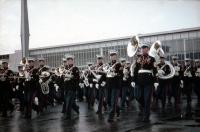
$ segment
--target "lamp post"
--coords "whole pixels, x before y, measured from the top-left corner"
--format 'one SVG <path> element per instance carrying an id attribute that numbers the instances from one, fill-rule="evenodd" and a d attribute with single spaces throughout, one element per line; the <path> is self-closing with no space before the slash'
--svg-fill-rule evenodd
<path id="1" fill-rule="evenodd" d="M 29 35 L 30 37 L 29 30 L 29 26 L 28 13 L 27 4 L 27 0 L 21 0 L 21 45 L 22 57 L 28 57 L 29 55 Z"/>

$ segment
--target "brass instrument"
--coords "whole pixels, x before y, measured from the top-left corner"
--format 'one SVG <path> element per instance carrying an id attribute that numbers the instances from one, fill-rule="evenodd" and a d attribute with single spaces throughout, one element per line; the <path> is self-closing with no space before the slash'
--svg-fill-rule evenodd
<path id="1" fill-rule="evenodd" d="M 67 81 L 71 80 L 73 76 L 72 74 L 72 70 L 74 67 L 73 65 L 71 68 L 67 70 L 65 68 L 64 73 L 64 77 L 65 79 L 63 80 Z"/>
<path id="2" fill-rule="evenodd" d="M 136 34 L 135 37 L 134 35 L 128 44 L 127 49 L 127 54 L 129 57 L 133 57 L 133 61 L 130 68 L 131 75 L 133 78 L 134 74 L 134 69 L 136 65 L 135 66 L 136 62 L 137 53 L 139 50 L 140 45 L 139 41 L 139 38 Z"/>
<path id="3" fill-rule="evenodd" d="M 175 76 L 179 76 L 180 66 L 174 66 L 175 72 Z"/>
<path id="4" fill-rule="evenodd" d="M 196 73 L 195 71 L 195 76 L 198 77 L 200 77 L 200 68 L 197 68 Z"/>
<path id="5" fill-rule="evenodd" d="M 97 75 L 94 71 L 93 69 L 92 71 L 90 66 L 88 66 L 88 70 L 92 73 L 95 78 L 96 78 L 97 82 L 99 82 L 100 78 L 101 80 L 102 75 Z"/>
<path id="6" fill-rule="evenodd" d="M 62 64 L 59 68 L 58 73 L 59 77 L 60 76 L 64 75 L 66 69 L 65 68 Z"/>
<path id="7" fill-rule="evenodd" d="M 9 76 L 2 74 L 0 74 L 0 78 L 5 78 L 12 79 L 16 79 L 20 78 L 25 79 L 25 77 L 23 76 Z"/>
<path id="8" fill-rule="evenodd" d="M 115 69 L 115 65 L 116 67 L 117 62 L 111 66 L 108 64 L 108 65 L 104 67 L 104 71 L 107 73 L 106 77 L 108 78 L 112 78 L 116 76 Z"/>
<path id="9" fill-rule="evenodd" d="M 0 80 L 2 81 L 6 81 L 6 79 L 11 79 L 15 77 L 11 76 L 8 76 L 7 73 L 8 69 L 7 69 L 2 73 L 0 75 Z"/>
<path id="10" fill-rule="evenodd" d="M 160 68 L 158 72 L 161 72 L 159 73 L 158 74 L 158 78 L 163 79 L 168 79 L 172 78 L 175 74 L 175 70 L 173 66 L 169 61 L 167 61 L 163 62 L 166 64 Z M 164 56 L 164 52 L 161 46 L 161 42 L 160 41 L 156 41 L 151 47 L 149 53 L 150 56 L 155 58 L 155 62 L 156 60 L 155 65 L 157 66 L 160 62 L 160 57 L 161 55 Z M 167 65 L 168 65 L 170 69 L 170 73 L 168 75 L 164 75 L 164 73 L 162 69 L 166 66 Z"/>
<path id="11" fill-rule="evenodd" d="M 50 76 L 50 73 L 46 71 L 45 71 L 41 73 L 40 80 L 39 81 L 41 88 L 42 93 L 45 95 L 49 94 L 49 81 L 48 77 Z M 47 80 L 43 81 L 44 78 L 47 78 Z"/>
<path id="12" fill-rule="evenodd" d="M 133 36 L 128 44 L 127 49 L 127 53 L 129 57 L 131 57 L 135 56 L 135 55 L 137 52 L 139 48 L 139 38 L 136 34 L 135 36 Z"/>
<path id="13" fill-rule="evenodd" d="M 187 77 L 185 76 L 189 77 L 192 77 L 191 70 L 190 72 L 191 65 L 187 67 L 184 72 L 184 76 Z"/>
<path id="14" fill-rule="evenodd" d="M 126 81 L 127 80 L 129 76 L 129 72 L 127 68 L 129 67 L 124 67 L 123 70 L 123 80 Z"/>
<path id="15" fill-rule="evenodd" d="M 30 69 L 30 68 L 26 69 L 25 68 L 24 73 L 26 81 L 30 81 L 32 79 L 31 75 L 31 71 L 32 72 L 34 68 Z"/>
<path id="16" fill-rule="evenodd" d="M 86 87 L 90 86 L 89 85 L 89 82 L 87 77 L 88 75 L 88 73 L 86 77 L 85 72 L 86 71 L 83 71 L 83 75 L 82 73 L 84 80 L 83 81 Z"/>

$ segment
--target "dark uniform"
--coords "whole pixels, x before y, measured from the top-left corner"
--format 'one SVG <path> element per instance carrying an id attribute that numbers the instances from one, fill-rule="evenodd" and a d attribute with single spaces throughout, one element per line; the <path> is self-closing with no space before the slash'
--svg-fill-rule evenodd
<path id="1" fill-rule="evenodd" d="M 87 94 L 88 98 L 87 96 L 88 100 L 87 101 L 88 103 L 88 109 L 92 109 L 93 105 L 94 107 L 95 99 L 96 92 L 95 89 L 95 84 L 96 84 L 94 75 L 89 71 L 88 72 L 88 76 L 87 76 L 89 84 L 89 86 L 87 88 L 88 96 Z M 94 68 L 94 66 L 89 66 L 92 67 Z M 93 69 L 91 68 L 91 70 L 95 70 Z"/>
<path id="2" fill-rule="evenodd" d="M 43 112 L 44 108 L 47 109 L 47 107 L 50 103 L 50 99 L 51 100 L 51 104 L 53 103 L 52 100 L 49 95 L 50 94 L 50 90 L 52 89 L 49 89 L 53 87 L 52 86 L 50 78 L 50 73 L 46 71 L 42 71 L 44 72 L 41 72 L 40 76 L 40 80 L 39 81 L 40 87 L 39 91 L 37 95 L 39 100 L 39 112 Z"/>
<path id="3" fill-rule="evenodd" d="M 67 76 L 67 74 L 65 74 L 64 79 L 64 99 L 65 103 L 64 112 L 66 115 L 66 117 L 67 119 L 71 119 L 71 111 L 72 109 L 78 113 L 79 115 L 79 108 L 76 103 L 75 101 L 76 99 L 76 91 L 79 84 L 79 71 L 78 67 L 71 65 L 67 65 L 66 70 L 68 70 L 69 74 L 68 75 L 70 76 Z M 73 59 L 73 57 L 68 56 L 67 60 L 68 59 Z"/>
<path id="4" fill-rule="evenodd" d="M 108 120 L 110 122 L 114 121 L 113 120 L 116 112 L 118 117 L 120 113 L 120 111 L 119 102 L 118 102 L 120 91 L 122 81 L 123 73 L 123 68 L 122 68 L 120 63 L 115 60 L 111 60 L 113 61 L 109 63 L 110 67 L 112 67 L 111 70 L 112 72 L 110 73 L 114 75 L 109 76 L 107 72 L 107 83 L 106 81 L 108 93 L 107 99 L 108 97 L 108 103 L 109 101 L 111 106 Z M 111 57 L 113 54 L 117 54 L 117 52 L 115 51 L 111 51 L 110 53 Z"/>
<path id="5" fill-rule="evenodd" d="M 197 102 L 197 106 L 200 107 L 200 87 L 199 89 L 200 83 L 200 60 L 196 59 L 198 60 L 195 60 L 195 64 L 196 62 L 194 69 L 194 74 L 195 72 L 194 77 L 194 90 L 197 96 L 197 100 L 198 98 Z"/>
<path id="6" fill-rule="evenodd" d="M 186 64 L 186 65 L 183 69 L 183 80 L 184 86 L 183 84 L 184 88 L 183 86 L 183 92 L 186 96 L 187 102 L 186 111 L 186 115 L 184 116 L 189 117 L 191 116 L 191 105 L 192 99 L 191 97 L 193 85 L 194 73 L 193 67 L 192 66 L 189 61 L 191 60 L 189 59 L 187 59 L 185 60 L 189 62 Z"/>
<path id="7" fill-rule="evenodd" d="M 38 95 L 39 97 L 39 108 L 42 113 L 44 108 L 48 109 L 47 108 L 47 107 L 49 104 L 53 105 L 53 102 L 52 91 L 54 87 L 53 85 L 52 87 L 52 81 L 51 83 L 50 75 L 51 75 L 49 71 L 50 69 L 50 67 L 46 65 L 45 64 L 45 58 L 41 57 L 39 59 L 38 57 L 39 64 L 38 73 L 40 77 L 40 91 Z M 51 97 L 50 95 L 51 93 Z"/>
<path id="8" fill-rule="evenodd" d="M 129 101 L 134 97 L 130 97 L 132 96 L 131 93 L 132 91 L 133 93 L 131 86 L 131 81 L 132 81 L 130 73 L 130 67 L 126 66 L 124 66 L 123 69 L 123 76 L 122 83 L 122 87 L 121 94 L 122 92 L 121 101 L 121 107 L 119 107 L 123 110 L 125 106 L 125 102 L 128 108 L 129 105 Z"/>
<path id="9" fill-rule="evenodd" d="M 104 105 L 104 109 L 107 110 L 107 106 L 105 98 L 106 96 L 106 90 L 105 92 L 106 88 L 105 90 L 106 82 L 106 75 L 104 71 L 103 73 L 103 63 L 99 63 L 96 68 L 97 72 L 96 74 L 99 75 L 101 75 L 101 78 L 99 80 L 96 84 L 98 91 L 98 102 L 99 100 L 98 105 L 98 109 L 96 113 L 100 115 L 102 114 L 102 111 Z M 99 57 L 97 54 L 97 59 L 103 59 L 103 57 L 99 55 Z"/>
<path id="10" fill-rule="evenodd" d="M 136 100 L 139 102 L 140 114 L 143 115 L 143 121 L 149 121 L 150 113 L 150 107 L 152 91 L 154 82 L 157 79 L 155 78 L 156 72 L 156 67 L 154 67 L 154 65 L 155 59 L 147 54 L 146 55 L 142 55 L 138 57 L 136 64 L 136 66 L 134 69 L 134 75 L 133 80 L 135 83 L 135 90 L 134 92 Z"/>
<path id="11" fill-rule="evenodd" d="M 18 109 L 22 112 L 24 112 L 24 97 L 25 83 L 25 76 L 23 71 L 19 71 L 16 76 L 15 86 L 16 92 L 16 98 L 19 99 L 20 105 L 20 109 Z M 19 65 L 18 68 L 20 70 L 22 70 L 23 66 L 24 65 Z"/>
<path id="12" fill-rule="evenodd" d="M 162 112 L 164 112 L 166 103 L 167 92 L 169 91 L 170 87 L 170 79 L 164 79 L 158 78 L 158 81 L 159 85 L 157 89 L 157 93 L 156 91 L 157 95 L 158 99 L 162 100 L 161 101 L 162 107 Z M 168 75 L 170 73 L 170 69 L 168 65 L 165 65 L 164 61 L 163 63 L 158 64 L 158 68 L 162 68 L 161 70 L 165 73 L 162 75 Z"/>
<path id="13" fill-rule="evenodd" d="M 32 109 L 38 110 L 36 105 L 38 104 L 34 104 L 35 97 L 37 97 L 37 95 L 40 89 L 39 80 L 38 69 L 33 66 L 28 66 L 28 69 L 24 72 L 28 72 L 27 73 L 29 77 L 27 79 L 26 77 L 25 84 L 25 88 L 24 92 L 25 96 L 25 118 L 31 118 L 32 114 Z M 34 59 L 30 58 L 28 58 L 28 61 L 34 61 Z"/>
<path id="14" fill-rule="evenodd" d="M 176 62 L 177 63 L 173 63 L 172 61 L 172 65 L 173 65 L 175 70 L 175 74 L 173 78 L 171 80 L 171 96 L 174 97 L 175 103 L 175 111 L 176 113 L 180 113 L 180 105 L 181 93 L 181 89 L 180 85 L 182 77 L 183 74 L 181 69 L 182 69 L 181 65 Z M 171 58 L 174 59 L 174 60 L 178 58 L 176 57 Z"/>
<path id="15" fill-rule="evenodd" d="M 0 108 L 2 112 L 2 116 L 5 117 L 7 116 L 7 112 L 8 110 L 12 110 L 13 112 L 14 107 L 11 102 L 12 96 L 13 90 L 12 92 L 12 87 L 9 77 L 13 76 L 13 72 L 9 69 L 7 68 L 9 67 L 3 67 L 0 74 L 1 74 L 0 77 Z M 4 63 L 8 63 L 6 62 L 1 62 Z"/>

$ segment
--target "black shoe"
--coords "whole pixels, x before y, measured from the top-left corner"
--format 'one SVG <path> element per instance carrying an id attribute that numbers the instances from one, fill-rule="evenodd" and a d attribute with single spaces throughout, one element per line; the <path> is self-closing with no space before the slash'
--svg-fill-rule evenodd
<path id="1" fill-rule="evenodd" d="M 114 119 L 113 118 L 109 118 L 108 121 L 109 122 L 114 122 Z"/>
<path id="2" fill-rule="evenodd" d="M 101 113 L 98 109 L 96 112 L 96 114 L 100 114 Z"/>
<path id="3" fill-rule="evenodd" d="M 121 105 L 120 110 L 124 111 L 126 109 L 124 108 L 126 107 L 122 106 Z"/>
<path id="4" fill-rule="evenodd" d="M 121 116 L 120 115 L 120 112 L 117 112 L 117 117 Z"/>
<path id="5" fill-rule="evenodd" d="M 2 114 L 2 117 L 7 117 L 7 114 L 3 113 L 5 114 Z"/>
<path id="6" fill-rule="evenodd" d="M 149 118 L 145 118 L 141 121 L 146 123 L 150 122 Z"/>
<path id="7" fill-rule="evenodd" d="M 71 118 L 71 116 L 66 116 L 66 120 L 70 120 Z"/>
<path id="8" fill-rule="evenodd" d="M 25 115 L 26 120 L 27 119 L 31 119 L 31 115 Z"/>
<path id="9" fill-rule="evenodd" d="M 170 107 L 172 106 L 172 102 L 168 102 L 167 106 Z"/>
<path id="10" fill-rule="evenodd" d="M 141 110 L 138 114 L 139 117 L 143 116 L 143 112 Z"/>
<path id="11" fill-rule="evenodd" d="M 75 112 L 78 114 L 80 114 L 78 105 L 76 110 L 75 108 Z"/>

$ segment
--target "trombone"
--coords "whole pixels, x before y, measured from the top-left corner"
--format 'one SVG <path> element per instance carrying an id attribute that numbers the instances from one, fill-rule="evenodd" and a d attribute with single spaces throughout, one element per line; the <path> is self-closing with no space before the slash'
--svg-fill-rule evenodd
<path id="1" fill-rule="evenodd" d="M 96 78 L 97 82 L 99 82 L 100 78 L 101 80 L 102 75 L 97 75 L 94 71 L 96 70 L 91 70 L 91 66 L 88 66 L 88 70 L 92 73 L 95 78 Z"/>

